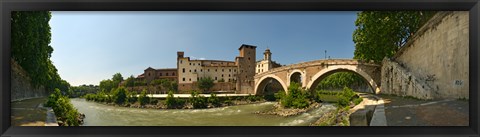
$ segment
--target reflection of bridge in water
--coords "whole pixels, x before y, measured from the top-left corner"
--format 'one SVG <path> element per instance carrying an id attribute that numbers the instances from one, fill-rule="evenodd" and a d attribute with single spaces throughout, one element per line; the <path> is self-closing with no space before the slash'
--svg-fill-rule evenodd
<path id="1" fill-rule="evenodd" d="M 349 59 L 330 59 L 326 60 L 318 60 L 289 65 L 276 68 L 269 70 L 269 71 L 258 74 L 254 76 L 255 84 L 255 94 L 264 94 L 267 87 L 276 87 L 287 92 L 287 88 L 290 83 L 293 82 L 301 83 L 302 87 L 308 89 L 314 89 L 319 83 L 323 79 L 329 75 L 338 72 L 352 72 L 358 74 L 365 79 L 373 91 L 377 94 L 380 90 L 381 72 L 381 65 L 370 63 Z"/>

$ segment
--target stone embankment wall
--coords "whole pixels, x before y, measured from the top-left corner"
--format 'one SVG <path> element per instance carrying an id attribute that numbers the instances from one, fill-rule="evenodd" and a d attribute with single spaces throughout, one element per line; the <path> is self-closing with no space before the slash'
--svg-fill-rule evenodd
<path id="1" fill-rule="evenodd" d="M 11 60 L 11 101 L 16 101 L 33 98 L 45 97 L 48 95 L 46 91 L 43 87 L 36 88 L 32 86 L 31 81 L 27 74 L 25 70 L 13 60 Z"/>
<path id="2" fill-rule="evenodd" d="M 382 66 L 382 93 L 401 95 L 404 96 L 412 96 L 424 99 L 453 98 L 469 98 L 469 60 L 468 56 L 469 52 L 469 15 L 468 11 L 450 11 L 446 12 L 439 12 L 422 27 L 407 43 L 404 47 L 401 48 L 391 60 L 385 59 Z"/>

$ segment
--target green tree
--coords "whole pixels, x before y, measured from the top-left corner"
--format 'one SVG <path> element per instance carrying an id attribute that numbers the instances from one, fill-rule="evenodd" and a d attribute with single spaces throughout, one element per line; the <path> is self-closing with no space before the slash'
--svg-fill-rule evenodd
<path id="1" fill-rule="evenodd" d="M 210 90 L 210 87 L 211 89 L 214 85 L 214 80 L 210 77 L 203 77 L 205 78 L 200 78 L 198 82 L 198 88 L 205 92 L 205 91 Z"/>
<path id="2" fill-rule="evenodd" d="M 117 88 L 113 94 L 112 96 L 115 103 L 118 104 L 123 104 L 125 101 L 126 103 L 127 95 L 128 90 L 127 92 L 126 89 L 122 87 L 118 88 Z"/>
<path id="3" fill-rule="evenodd" d="M 112 80 L 108 79 L 106 80 L 102 80 L 99 85 L 100 90 L 103 91 L 107 92 L 111 91 L 114 87 L 114 82 Z"/>
<path id="4" fill-rule="evenodd" d="M 12 58 L 26 71 L 31 79 L 31 83 L 35 86 L 47 85 L 52 75 L 48 72 L 52 69 L 49 62 L 50 62 L 51 53 L 53 52 L 53 48 L 49 45 L 51 40 L 51 33 L 49 23 L 52 14 L 48 11 L 13 11 L 11 15 L 11 32 L 12 36 L 11 45 Z"/>
<path id="5" fill-rule="evenodd" d="M 134 87 L 135 85 L 135 79 L 133 75 L 132 75 L 126 79 L 125 82 L 125 86 L 128 87 Z"/>
<path id="6" fill-rule="evenodd" d="M 357 13 L 357 19 L 355 22 L 356 29 L 353 34 L 353 40 L 355 44 L 354 59 L 365 60 L 367 61 L 372 60 L 376 62 L 381 62 L 384 57 L 392 57 L 400 47 L 402 47 L 413 34 L 427 21 L 437 12 L 431 11 L 363 11 Z"/>

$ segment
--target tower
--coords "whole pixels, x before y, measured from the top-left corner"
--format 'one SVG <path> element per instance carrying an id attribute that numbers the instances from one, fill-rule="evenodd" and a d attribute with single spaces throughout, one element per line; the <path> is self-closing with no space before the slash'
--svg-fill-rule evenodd
<path id="1" fill-rule="evenodd" d="M 243 43 L 239 49 L 240 55 L 240 56 L 236 58 L 236 62 L 238 66 L 237 85 L 237 90 L 241 93 L 254 93 L 253 88 L 255 72 L 256 64 L 256 46 L 244 44 Z"/>
<path id="2" fill-rule="evenodd" d="M 267 48 L 264 53 L 264 60 L 271 61 L 271 54 L 273 53 L 271 53 L 269 48 Z"/>

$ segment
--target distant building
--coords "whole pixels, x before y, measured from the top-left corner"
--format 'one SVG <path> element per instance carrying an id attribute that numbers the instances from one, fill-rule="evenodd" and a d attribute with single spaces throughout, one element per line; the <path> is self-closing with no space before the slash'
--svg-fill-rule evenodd
<path id="1" fill-rule="evenodd" d="M 216 84 L 212 89 L 214 91 L 222 90 L 223 91 L 235 91 L 238 93 L 253 93 L 253 87 L 255 71 L 256 46 L 249 45 L 243 44 L 239 49 L 240 55 L 235 58 L 235 61 L 209 60 L 192 60 L 188 57 L 184 57 L 184 52 L 181 51 L 177 52 L 178 83 L 178 90 L 183 91 L 198 90 L 196 85 L 197 81 L 201 78 L 209 77 L 213 79 Z"/>
<path id="2" fill-rule="evenodd" d="M 173 81 L 178 81 L 177 73 L 177 69 L 175 68 L 174 68 L 154 69 L 150 67 L 149 67 L 143 71 L 145 72 L 137 77 L 138 80 L 146 80 L 146 82 L 150 82 L 156 79 L 167 79 Z"/>
<path id="3" fill-rule="evenodd" d="M 269 48 L 267 48 L 264 53 L 264 56 L 263 60 L 257 61 L 256 64 L 256 72 L 257 74 L 265 72 L 277 67 L 281 67 L 282 66 L 274 61 L 272 61 L 271 57 L 272 53 L 271 53 Z"/>

